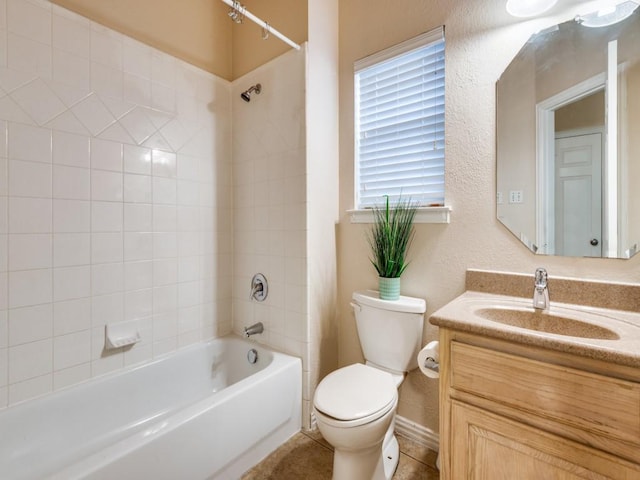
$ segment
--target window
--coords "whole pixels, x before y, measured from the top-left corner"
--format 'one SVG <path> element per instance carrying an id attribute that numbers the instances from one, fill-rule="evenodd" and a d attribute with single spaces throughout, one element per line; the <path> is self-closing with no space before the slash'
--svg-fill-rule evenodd
<path id="1" fill-rule="evenodd" d="M 396 46 L 355 62 L 356 209 L 364 209 L 383 204 L 385 194 L 393 201 L 399 197 L 410 198 L 423 206 L 444 206 L 444 30 L 439 28 Z"/>

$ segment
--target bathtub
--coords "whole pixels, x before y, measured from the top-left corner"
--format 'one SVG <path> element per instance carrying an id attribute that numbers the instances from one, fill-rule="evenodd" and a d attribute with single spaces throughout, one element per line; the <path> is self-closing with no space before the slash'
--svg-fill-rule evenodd
<path id="1" fill-rule="evenodd" d="M 301 359 L 274 352 L 234 336 L 228 336 L 183 349 L 172 355 L 144 365 L 98 378 L 10 408 L 0 413 L 0 477 L 4 480 L 43 479 L 155 479 L 179 480 L 202 479 L 236 479 L 301 429 Z M 254 365 L 248 362 L 249 349 L 257 350 L 258 360 Z"/>

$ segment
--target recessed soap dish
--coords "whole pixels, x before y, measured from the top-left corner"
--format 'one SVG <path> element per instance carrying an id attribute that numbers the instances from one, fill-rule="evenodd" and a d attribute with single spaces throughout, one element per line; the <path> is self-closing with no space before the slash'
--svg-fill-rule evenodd
<path id="1" fill-rule="evenodd" d="M 141 337 L 138 330 L 137 330 L 135 322 L 122 322 L 114 324 L 107 324 L 105 327 L 105 349 L 108 350 L 120 348 L 134 344 L 140 341 Z"/>

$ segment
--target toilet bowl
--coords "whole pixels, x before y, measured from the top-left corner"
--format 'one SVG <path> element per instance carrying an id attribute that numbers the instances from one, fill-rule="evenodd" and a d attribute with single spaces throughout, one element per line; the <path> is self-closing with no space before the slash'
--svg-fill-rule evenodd
<path id="1" fill-rule="evenodd" d="M 314 398 L 314 412 L 318 427 L 323 436 L 334 448 L 333 480 L 389 480 L 396 469 L 399 455 L 399 449 L 397 441 L 393 435 L 394 418 L 398 400 L 396 383 L 390 374 L 381 370 L 358 363 L 336 370 L 323 379 L 318 386 Z"/>
<path id="2" fill-rule="evenodd" d="M 313 409 L 320 433 L 334 447 L 333 480 L 390 480 L 397 468 L 399 457 L 399 445 L 394 435 L 395 415 L 398 399 L 398 389 L 406 373 L 417 366 L 416 356 L 421 342 L 426 302 L 422 299 L 402 296 L 396 301 L 381 300 L 377 291 L 367 290 L 353 293 L 351 304 L 354 310 L 359 339 L 367 365 L 358 363 L 341 368 L 329 374 L 318 385 L 314 396 Z"/>

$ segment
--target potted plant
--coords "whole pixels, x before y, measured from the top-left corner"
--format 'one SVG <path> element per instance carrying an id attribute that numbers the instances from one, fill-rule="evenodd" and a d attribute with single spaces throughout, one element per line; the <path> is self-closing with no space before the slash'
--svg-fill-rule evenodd
<path id="1" fill-rule="evenodd" d="M 409 200 L 398 199 L 394 206 L 390 206 L 389 197 L 386 195 L 386 202 L 383 208 L 375 206 L 373 210 L 374 216 L 374 223 L 367 237 L 372 251 L 371 262 L 379 274 L 379 286 L 380 298 L 384 300 L 398 300 L 400 293 L 400 278 L 408 264 L 405 258 L 408 249 L 414 236 L 414 227 L 413 222 L 418 206 Z"/>

